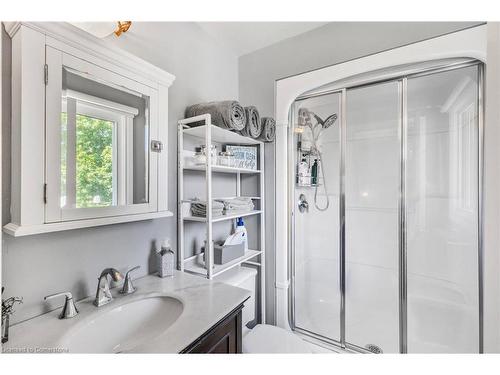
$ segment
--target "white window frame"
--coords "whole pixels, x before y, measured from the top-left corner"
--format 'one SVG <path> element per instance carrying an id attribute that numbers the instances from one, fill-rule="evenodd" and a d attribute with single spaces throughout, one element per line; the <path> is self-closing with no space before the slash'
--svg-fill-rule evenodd
<path id="1" fill-rule="evenodd" d="M 63 94 L 63 104 L 62 111 L 67 113 L 67 102 L 74 102 L 78 108 L 77 114 L 108 121 L 113 123 L 113 143 L 112 147 L 113 153 L 113 197 L 112 206 L 123 206 L 129 204 L 133 204 L 133 152 L 127 152 L 127 150 L 131 150 L 133 146 L 133 118 L 139 114 L 138 109 L 113 102 L 97 97 L 66 89 Z M 76 201 L 75 177 L 69 173 L 71 178 L 67 178 L 67 184 L 66 191 L 72 192 L 72 196 L 67 195 L 66 202 L 70 208 Z M 75 147 L 68 147 L 66 162 L 70 172 L 76 168 L 76 162 Z M 72 124 L 68 119 L 68 128 Z M 146 164 L 146 170 L 150 167 Z M 70 113 L 67 118 L 70 119 Z"/>
<path id="2" fill-rule="evenodd" d="M 157 180 L 158 154 L 148 152 L 149 169 L 149 181 L 147 181 L 148 203 L 133 204 L 133 154 L 125 151 L 133 145 L 133 116 L 137 115 L 137 109 L 106 100 L 70 90 L 63 90 L 62 83 L 62 70 L 66 69 L 71 72 L 124 91 L 149 97 L 149 107 L 146 116 L 149 122 L 148 146 L 158 135 L 158 91 L 148 86 L 120 75 L 54 48 L 46 46 L 46 59 L 49 70 L 48 74 L 51 78 L 46 87 L 46 195 L 47 199 L 45 213 L 45 222 L 49 223 L 146 213 L 158 211 L 157 198 Z M 61 134 L 60 127 L 61 101 L 64 96 L 78 100 L 79 113 L 105 119 L 111 119 L 119 129 L 121 124 L 127 128 L 126 132 L 117 131 L 117 177 L 117 206 L 79 208 L 66 206 L 62 208 L 60 203 L 61 197 L 60 186 Z"/>

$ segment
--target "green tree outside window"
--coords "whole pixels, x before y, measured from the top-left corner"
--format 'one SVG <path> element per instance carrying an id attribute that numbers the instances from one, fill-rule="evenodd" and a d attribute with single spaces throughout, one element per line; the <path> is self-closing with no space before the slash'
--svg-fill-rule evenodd
<path id="1" fill-rule="evenodd" d="M 114 122 L 77 114 L 76 119 L 76 208 L 112 206 L 113 202 L 113 134 Z M 62 113 L 61 173 L 61 190 L 62 196 L 65 196 L 66 186 L 66 174 L 67 162 L 66 158 L 67 138 L 67 113 Z"/>

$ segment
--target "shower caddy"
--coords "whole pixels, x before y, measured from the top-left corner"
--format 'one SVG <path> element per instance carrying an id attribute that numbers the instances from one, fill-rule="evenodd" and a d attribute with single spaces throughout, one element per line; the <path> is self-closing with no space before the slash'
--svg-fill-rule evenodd
<path id="1" fill-rule="evenodd" d="M 221 274 L 242 264 L 250 265 L 258 269 L 261 321 L 264 322 L 265 302 L 265 228 L 264 193 L 265 189 L 264 180 L 264 143 L 259 141 L 219 127 L 211 124 L 211 114 L 205 114 L 178 121 L 178 241 L 177 264 L 178 270 L 212 279 Z M 242 256 L 222 265 L 214 265 L 213 223 L 235 220 L 240 217 L 248 217 L 257 215 L 259 219 L 258 231 L 259 243 L 258 249 L 248 249 Z M 219 216 L 213 217 L 211 206 L 212 200 L 223 197 L 213 197 L 212 180 L 221 174 L 233 174 L 236 178 L 236 197 L 241 197 L 242 175 L 256 175 L 259 180 L 259 196 L 250 196 L 252 200 L 259 202 L 257 208 L 250 212 Z M 201 141 L 210 150 L 214 143 L 247 146 L 258 146 L 258 159 L 257 170 L 212 164 L 212 152 L 207 152 L 203 165 L 187 165 L 185 161 L 186 151 L 184 147 L 185 137 L 192 137 Z M 191 203 L 193 201 L 184 197 L 184 171 L 194 171 L 205 179 L 205 196 L 207 204 L 207 217 L 198 217 L 185 212 L 184 205 Z M 204 252 L 185 258 L 185 240 L 184 225 L 196 225 L 204 222 L 206 231 L 205 238 L 206 242 L 205 251 L 207 260 L 204 262 Z M 189 126 L 193 124 L 198 125 L 201 121 L 205 124 L 198 126 Z"/>

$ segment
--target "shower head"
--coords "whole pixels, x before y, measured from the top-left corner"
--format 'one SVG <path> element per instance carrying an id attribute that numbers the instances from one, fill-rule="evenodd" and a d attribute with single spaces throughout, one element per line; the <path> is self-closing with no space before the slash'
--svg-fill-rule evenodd
<path id="1" fill-rule="evenodd" d="M 323 120 L 317 115 L 311 112 L 319 125 L 324 129 L 326 129 L 328 128 L 335 123 L 338 117 L 336 113 L 333 114 L 329 116 L 324 120 Z"/>
<path id="2" fill-rule="evenodd" d="M 321 125 L 322 129 L 326 129 L 333 125 L 336 121 L 339 116 L 335 113 L 329 116 L 324 120 L 313 112 L 306 108 L 300 108 L 298 111 L 298 127 L 312 126 L 311 121 L 313 116 L 317 123 L 317 124 Z"/>
<path id="3" fill-rule="evenodd" d="M 336 113 L 334 113 L 326 118 L 322 124 L 323 129 L 326 129 L 335 123 L 338 117 Z"/>

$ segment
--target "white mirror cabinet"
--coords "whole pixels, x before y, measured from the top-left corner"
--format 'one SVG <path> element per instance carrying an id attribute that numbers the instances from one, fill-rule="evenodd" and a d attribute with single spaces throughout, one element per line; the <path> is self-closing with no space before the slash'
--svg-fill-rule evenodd
<path id="1" fill-rule="evenodd" d="M 6 233 L 17 236 L 172 216 L 167 206 L 168 198 L 167 185 L 168 89 L 175 77 L 143 60 L 68 24 L 54 23 L 6 23 L 6 29 L 12 39 L 11 218 L 11 222 L 3 227 Z"/>

